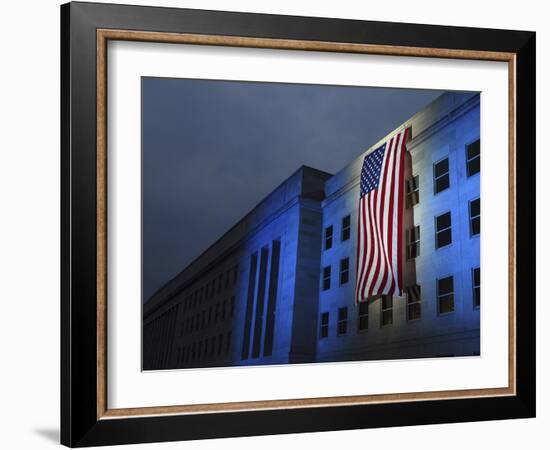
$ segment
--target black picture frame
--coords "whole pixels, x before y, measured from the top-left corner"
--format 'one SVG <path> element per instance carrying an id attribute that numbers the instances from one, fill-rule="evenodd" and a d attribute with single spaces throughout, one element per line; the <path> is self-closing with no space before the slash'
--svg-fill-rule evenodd
<path id="1" fill-rule="evenodd" d="M 535 32 L 317 18 L 75 2 L 61 5 L 61 357 L 61 444 L 73 447 L 321 431 L 535 417 L 535 187 Z M 296 408 L 220 413 L 147 416 L 110 419 L 98 417 L 97 276 L 97 171 L 96 104 L 97 100 L 96 63 L 98 29 L 129 30 L 311 41 L 514 53 L 516 57 L 516 93 L 515 142 L 517 213 L 515 225 L 516 245 L 516 339 L 516 394 L 510 396 Z"/>

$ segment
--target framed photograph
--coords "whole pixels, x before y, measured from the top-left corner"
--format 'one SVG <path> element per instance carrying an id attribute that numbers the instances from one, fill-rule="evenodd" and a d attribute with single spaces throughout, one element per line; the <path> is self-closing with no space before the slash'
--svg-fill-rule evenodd
<path id="1" fill-rule="evenodd" d="M 70 2 L 61 7 L 62 159 L 61 442 L 70 447 L 535 417 L 535 33 L 531 32 Z"/>

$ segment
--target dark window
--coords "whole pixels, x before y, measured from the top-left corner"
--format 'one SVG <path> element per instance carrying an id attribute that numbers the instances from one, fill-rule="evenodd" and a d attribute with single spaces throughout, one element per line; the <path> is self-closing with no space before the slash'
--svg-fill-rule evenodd
<path id="1" fill-rule="evenodd" d="M 251 255 L 250 263 L 249 280 L 244 322 L 244 328 L 242 344 L 242 349 L 241 358 L 244 360 L 249 358 L 250 337 L 252 318 L 252 314 L 255 288 L 255 284 L 257 269 L 257 253 Z"/>
<path id="2" fill-rule="evenodd" d="M 341 241 L 345 241 L 350 239 L 351 229 L 351 218 L 349 214 L 342 219 L 342 228 Z"/>
<path id="3" fill-rule="evenodd" d="M 480 199 L 476 199 L 469 202 L 469 207 L 470 229 L 470 235 L 475 236 L 480 234 Z"/>
<path id="4" fill-rule="evenodd" d="M 214 323 L 217 323 L 219 316 L 219 308 L 220 306 L 218 302 L 215 306 L 214 321 Z"/>
<path id="5" fill-rule="evenodd" d="M 468 177 L 480 172 L 480 141 L 479 139 L 474 142 L 466 146 L 466 151 L 467 171 Z"/>
<path id="6" fill-rule="evenodd" d="M 390 295 L 383 295 L 381 298 L 381 326 L 387 326 L 393 324 L 393 297 Z"/>
<path id="7" fill-rule="evenodd" d="M 472 276 L 473 298 L 473 303 L 475 308 L 479 308 L 480 306 L 480 268 L 475 268 L 473 269 L 472 270 Z"/>
<path id="8" fill-rule="evenodd" d="M 234 316 L 235 304 L 235 296 L 232 296 L 230 302 L 230 317 L 232 317 Z"/>
<path id="9" fill-rule="evenodd" d="M 405 289 L 406 296 L 407 302 L 407 319 L 410 321 L 416 320 L 421 318 L 421 289 L 419 285 L 415 285 Z"/>
<path id="10" fill-rule="evenodd" d="M 327 266 L 323 268 L 323 272 L 322 287 L 323 291 L 330 289 L 331 281 L 331 266 Z"/>
<path id="11" fill-rule="evenodd" d="M 452 243 L 451 220 L 451 213 L 447 212 L 435 218 L 436 232 L 436 248 L 440 248 Z"/>
<path id="12" fill-rule="evenodd" d="M 407 207 L 411 207 L 419 203 L 419 177 L 417 174 L 407 181 L 406 187 L 407 193 L 407 202 L 406 200 Z"/>
<path id="13" fill-rule="evenodd" d="M 348 307 L 343 307 L 338 309 L 338 335 L 343 335 L 347 333 Z"/>
<path id="14" fill-rule="evenodd" d="M 349 279 L 349 258 L 345 258 L 341 260 L 340 261 L 340 285 L 342 285 L 348 283 Z"/>
<path id="15" fill-rule="evenodd" d="M 211 292 L 210 295 L 212 298 L 215 294 L 215 280 L 216 279 L 212 280 L 211 288 Z"/>
<path id="16" fill-rule="evenodd" d="M 320 338 L 324 338 L 328 337 L 329 333 L 329 314 L 330 313 L 326 312 L 321 314 L 320 327 Z"/>
<path id="17" fill-rule="evenodd" d="M 450 313 L 454 311 L 454 281 L 452 276 L 451 276 L 437 280 L 437 286 L 438 306 L 439 314 L 443 314 Z"/>
<path id="18" fill-rule="evenodd" d="M 419 226 L 415 226 L 408 230 L 406 234 L 407 242 L 407 259 L 412 259 L 417 257 L 420 253 L 420 230 Z"/>
<path id="19" fill-rule="evenodd" d="M 333 227 L 332 225 L 326 228 L 325 229 L 325 250 L 332 248 L 333 240 Z"/>
<path id="20" fill-rule="evenodd" d="M 225 352 L 228 353 L 230 349 L 231 345 L 231 342 L 232 334 L 230 330 L 226 335 L 226 345 Z"/>
<path id="21" fill-rule="evenodd" d="M 226 316 L 227 302 L 227 300 L 224 300 L 222 306 L 221 319 L 224 320 Z"/>
<path id="22" fill-rule="evenodd" d="M 220 274 L 218 278 L 218 293 L 220 293 L 222 289 L 222 284 L 223 274 Z"/>
<path id="23" fill-rule="evenodd" d="M 208 316 L 207 323 L 208 327 L 211 323 L 212 321 L 212 306 L 210 306 L 208 312 Z"/>
<path id="24" fill-rule="evenodd" d="M 212 336 L 210 340 L 210 357 L 212 357 L 214 356 L 215 348 L 215 336 Z"/>
<path id="25" fill-rule="evenodd" d="M 233 269 L 233 284 L 234 286 L 237 282 L 238 276 L 238 264 L 236 264 Z"/>
<path id="26" fill-rule="evenodd" d="M 219 333 L 218 337 L 218 346 L 217 353 L 218 357 L 220 354 L 221 356 L 222 350 L 223 335 Z"/>
<path id="27" fill-rule="evenodd" d="M 359 303 L 358 316 L 358 331 L 363 331 L 368 329 L 368 315 L 369 311 L 368 307 L 368 303 L 369 302 L 366 301 Z"/>
<path id="28" fill-rule="evenodd" d="M 231 273 L 229 269 L 228 269 L 226 273 L 225 284 L 225 285 L 226 290 L 229 286 L 230 280 L 230 273 Z"/>
<path id="29" fill-rule="evenodd" d="M 434 181 L 434 193 L 436 194 L 446 189 L 450 186 L 449 171 L 449 162 L 448 157 L 438 162 L 433 165 Z"/>

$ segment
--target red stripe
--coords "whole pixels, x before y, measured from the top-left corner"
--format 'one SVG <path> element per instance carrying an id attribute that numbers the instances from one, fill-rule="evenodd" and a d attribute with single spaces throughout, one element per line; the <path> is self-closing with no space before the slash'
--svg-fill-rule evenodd
<path id="1" fill-rule="evenodd" d="M 365 212 L 364 217 L 365 217 L 366 231 L 366 239 L 368 240 L 369 250 L 367 260 L 367 264 L 364 271 L 364 277 L 362 281 L 362 294 L 363 298 L 368 298 L 369 294 L 368 287 L 369 287 L 368 280 L 369 274 L 372 268 L 375 263 L 374 233 L 374 228 L 372 222 L 371 216 L 372 204 L 374 197 L 373 192 L 368 194 L 368 200 L 366 204 Z"/>
<path id="2" fill-rule="evenodd" d="M 380 264 L 382 260 L 382 244 L 378 230 L 378 223 L 376 215 L 377 209 L 379 204 L 378 199 L 378 189 L 373 190 L 373 208 L 371 212 L 371 223 L 373 223 L 374 232 L 376 233 L 376 240 L 375 244 L 378 248 L 377 249 L 378 251 L 376 255 L 376 269 L 374 269 L 374 275 L 369 286 L 369 295 L 376 295 L 374 288 L 378 279 L 380 275 Z"/>
<path id="3" fill-rule="evenodd" d="M 377 221 L 381 230 L 378 236 L 381 238 L 385 235 L 387 239 L 388 231 L 384 226 L 384 213 L 385 201 L 386 181 L 393 171 L 388 173 L 389 162 L 393 148 L 396 143 L 395 139 L 391 138 L 384 156 L 384 167 L 383 172 L 384 178 L 381 180 L 382 184 L 378 184 L 382 186 L 381 197 L 381 201 L 379 205 L 378 215 L 378 219 Z M 380 285 L 378 290 L 384 289 L 386 284 L 388 275 L 387 258 L 387 253 L 383 250 L 385 250 L 384 240 L 381 239 L 380 246 L 383 251 L 382 257 L 384 258 L 384 271 Z M 391 194 L 391 185 L 390 187 L 390 196 Z M 390 202 L 390 209 L 391 207 L 391 200 Z"/>
<path id="4" fill-rule="evenodd" d="M 361 300 L 363 297 L 363 292 L 364 286 L 365 274 L 367 270 L 366 262 L 367 258 L 367 250 L 369 250 L 369 256 L 371 253 L 371 247 L 366 245 L 369 236 L 367 232 L 367 224 L 369 223 L 366 217 L 369 199 L 366 195 L 362 200 L 361 221 L 362 239 L 365 250 L 363 253 L 361 264 L 361 271 L 359 283 L 358 288 L 358 294 Z"/>
<path id="5" fill-rule="evenodd" d="M 406 148 L 406 141 L 408 133 L 408 129 L 405 129 L 401 149 L 401 153 L 400 157 L 401 161 L 400 171 L 398 179 L 398 191 L 399 195 L 398 208 L 398 248 L 397 254 L 398 266 L 398 287 L 399 293 L 401 293 L 403 284 L 403 276 L 402 269 L 403 257 L 402 253 L 403 229 L 402 225 L 403 221 L 403 209 L 404 167 L 404 160 Z"/>
<path id="6" fill-rule="evenodd" d="M 356 301 L 357 303 L 361 300 L 360 295 L 360 287 L 364 269 L 365 250 L 361 259 L 362 260 L 358 259 L 361 257 L 360 252 L 360 245 L 365 248 L 365 237 L 363 231 L 365 221 L 363 217 L 364 212 L 364 200 L 360 196 L 358 216 L 357 239 L 358 242 L 357 247 L 357 263 L 356 286 Z"/>
<path id="7" fill-rule="evenodd" d="M 393 273 L 393 252 L 392 254 L 393 246 L 393 238 L 392 233 L 394 210 L 395 181 L 395 168 L 397 160 L 397 155 L 395 155 L 392 168 L 391 175 L 390 209 L 388 212 L 389 220 L 388 219 L 387 239 L 388 245 L 389 265 L 388 269 L 391 271 L 392 283 L 390 287 L 390 292 L 392 292 L 391 286 L 393 288 L 395 281 Z M 399 135 L 395 138 L 397 139 L 396 146 L 397 147 L 399 141 L 398 140 Z"/>

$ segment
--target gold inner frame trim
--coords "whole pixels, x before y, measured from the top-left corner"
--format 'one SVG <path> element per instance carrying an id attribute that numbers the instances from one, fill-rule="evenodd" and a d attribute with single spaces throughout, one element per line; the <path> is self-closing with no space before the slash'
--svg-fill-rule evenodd
<path id="1" fill-rule="evenodd" d="M 364 404 L 506 396 L 512 396 L 516 394 L 516 240 L 515 230 L 516 218 L 516 175 L 515 164 L 516 142 L 516 53 L 436 48 L 430 48 L 332 42 L 241 37 L 237 36 L 207 35 L 107 29 L 97 29 L 97 168 L 97 330 L 97 419 L 113 419 L 125 417 L 207 413 L 356 405 Z M 509 327 L 508 352 L 509 356 L 508 387 L 496 388 L 347 396 L 202 404 L 109 409 L 107 402 L 107 196 L 107 45 L 109 40 L 241 47 L 368 54 L 398 56 L 482 60 L 507 62 L 509 77 L 509 146 L 508 150 L 509 164 L 509 231 L 508 235 L 509 257 Z"/>

